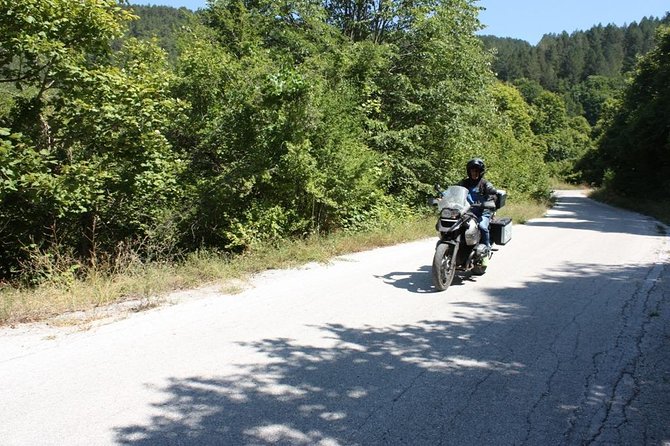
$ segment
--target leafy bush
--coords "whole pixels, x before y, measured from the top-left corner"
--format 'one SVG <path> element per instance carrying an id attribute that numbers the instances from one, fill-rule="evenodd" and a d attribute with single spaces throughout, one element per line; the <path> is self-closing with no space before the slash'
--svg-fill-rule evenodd
<path id="1" fill-rule="evenodd" d="M 491 58 L 476 36 L 478 8 L 466 0 L 425 3 L 419 6 L 393 0 L 384 11 L 364 8 L 355 12 L 341 3 L 216 1 L 188 22 L 173 50 L 174 66 L 154 41 L 118 40 L 132 15 L 114 1 L 13 3 L 0 0 L 0 80 L 20 79 L 20 88 L 10 89 L 11 98 L 0 103 L 0 227 L 11 229 L 0 234 L 1 276 L 7 277 L 36 252 L 70 252 L 73 265 L 115 264 L 125 251 L 146 260 L 165 260 L 204 248 L 241 252 L 279 240 L 341 230 L 352 231 L 381 227 L 419 212 L 434 183 L 449 184 L 462 178 L 465 162 L 473 156 L 485 157 L 495 184 L 518 197 L 541 197 L 547 189 L 544 161 L 547 146 L 562 157 L 567 146 L 547 145 L 550 137 L 562 138 L 549 111 L 564 111 L 554 96 L 542 93 L 530 109 L 515 89 L 497 84 L 490 68 Z M 534 138 L 542 123 L 547 139 Z M 12 63 L 20 57 L 28 64 Z"/>

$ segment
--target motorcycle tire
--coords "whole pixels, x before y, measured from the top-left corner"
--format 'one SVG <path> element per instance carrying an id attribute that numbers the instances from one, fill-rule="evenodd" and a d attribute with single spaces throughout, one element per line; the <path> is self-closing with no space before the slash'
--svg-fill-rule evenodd
<path id="1" fill-rule="evenodd" d="M 456 261 L 454 257 L 454 249 L 452 245 L 445 243 L 440 243 L 436 248 L 433 261 L 432 270 L 432 278 L 433 284 L 438 291 L 445 291 L 451 284 L 455 275 L 456 265 Z"/>

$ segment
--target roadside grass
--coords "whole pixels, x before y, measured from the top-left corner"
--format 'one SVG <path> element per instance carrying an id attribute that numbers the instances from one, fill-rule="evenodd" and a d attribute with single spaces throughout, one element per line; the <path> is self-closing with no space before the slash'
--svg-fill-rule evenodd
<path id="1" fill-rule="evenodd" d="M 7 325 L 48 320 L 67 314 L 90 311 L 114 304 L 129 304 L 132 311 L 139 311 L 159 305 L 170 292 L 213 285 L 226 294 L 234 294 L 244 289 L 244 284 L 252 275 L 266 270 L 296 267 L 312 262 L 324 263 L 337 256 L 435 236 L 435 213 L 420 218 L 396 222 L 380 229 L 357 233 L 341 232 L 328 235 L 314 235 L 304 239 L 284 241 L 271 245 L 256 248 L 239 255 L 224 254 L 213 251 L 201 251 L 190 254 L 183 261 L 176 263 L 142 263 L 132 256 L 123 266 L 90 268 L 84 273 L 76 276 L 71 273 L 71 264 L 63 260 L 63 265 L 50 265 L 51 276 L 37 287 L 22 287 L 0 282 L 0 325 Z M 548 210 L 546 205 L 531 203 L 517 203 L 509 202 L 498 214 L 512 218 L 517 223 L 523 223 L 530 219 L 542 216 Z"/>
<path id="2" fill-rule="evenodd" d="M 589 186 L 583 184 L 579 184 L 569 183 L 560 179 L 556 178 L 552 178 L 550 181 L 550 186 L 552 190 L 574 190 L 589 189 Z"/>
<path id="3" fill-rule="evenodd" d="M 550 202 L 545 203 L 529 202 L 518 203 L 512 202 L 508 202 L 505 207 L 498 211 L 496 215 L 499 218 L 504 217 L 508 217 L 512 218 L 513 222 L 517 224 L 523 224 L 532 219 L 542 217 L 547 211 L 551 204 Z"/>

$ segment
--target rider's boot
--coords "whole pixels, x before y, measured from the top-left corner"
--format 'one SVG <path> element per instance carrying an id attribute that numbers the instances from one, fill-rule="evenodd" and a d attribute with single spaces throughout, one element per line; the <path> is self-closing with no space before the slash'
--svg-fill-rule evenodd
<path id="1" fill-rule="evenodd" d="M 491 247 L 487 245 L 486 249 L 486 253 L 482 259 L 481 264 L 482 266 L 487 267 L 491 256 Z"/>

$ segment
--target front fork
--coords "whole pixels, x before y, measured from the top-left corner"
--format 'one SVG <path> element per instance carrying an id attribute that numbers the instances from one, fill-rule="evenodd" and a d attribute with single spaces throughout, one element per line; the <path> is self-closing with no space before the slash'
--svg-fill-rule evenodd
<path id="1" fill-rule="evenodd" d="M 458 241 L 456 240 L 447 240 L 439 239 L 436 244 L 436 249 L 439 244 L 448 244 L 452 246 L 451 254 L 452 262 L 457 263 L 457 259 L 458 251 L 460 245 Z"/>

